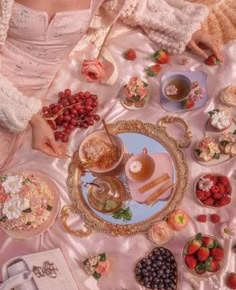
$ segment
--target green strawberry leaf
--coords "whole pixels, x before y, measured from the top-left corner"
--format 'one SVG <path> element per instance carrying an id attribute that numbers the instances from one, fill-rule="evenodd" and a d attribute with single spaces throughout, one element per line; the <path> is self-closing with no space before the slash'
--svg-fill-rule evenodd
<path id="1" fill-rule="evenodd" d="M 194 149 L 194 152 L 198 155 L 199 155 L 203 152 L 199 149 Z"/>
<path id="2" fill-rule="evenodd" d="M 100 274 L 96 272 L 95 273 L 94 271 L 93 276 L 96 280 L 99 280 L 101 278 L 101 274 Z"/>
<path id="3" fill-rule="evenodd" d="M 106 261 L 106 255 L 107 254 L 103 253 L 99 255 L 100 259 L 100 261 Z"/>
<path id="4" fill-rule="evenodd" d="M 202 240 L 202 233 L 198 233 L 195 238 L 197 240 Z"/>
<path id="5" fill-rule="evenodd" d="M 224 141 L 220 141 L 220 144 L 223 146 L 227 146 L 225 145 L 229 144 L 229 141 L 223 140 Z"/>
<path id="6" fill-rule="evenodd" d="M 7 216 L 3 215 L 5 216 L 3 216 L 0 218 L 0 222 L 6 222 L 7 220 Z"/>
<path id="7" fill-rule="evenodd" d="M 218 160 L 219 158 L 220 160 L 220 154 L 219 153 L 215 153 L 213 157 L 213 158 Z"/>

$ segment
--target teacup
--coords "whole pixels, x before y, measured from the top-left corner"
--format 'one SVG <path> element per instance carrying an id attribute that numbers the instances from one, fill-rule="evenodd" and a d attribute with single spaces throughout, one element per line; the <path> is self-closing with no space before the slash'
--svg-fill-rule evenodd
<path id="1" fill-rule="evenodd" d="M 187 76 L 180 74 L 176 74 L 165 78 L 162 81 L 162 93 L 165 98 L 172 102 L 181 102 L 186 99 L 187 99 L 191 91 L 191 81 Z"/>
<path id="2" fill-rule="evenodd" d="M 125 168 L 126 176 L 131 180 L 137 182 L 141 182 L 149 179 L 153 174 L 155 170 L 155 162 L 153 158 L 149 155 L 146 148 L 144 148 L 142 153 L 133 155 L 134 156 L 130 157 L 126 163 Z"/>

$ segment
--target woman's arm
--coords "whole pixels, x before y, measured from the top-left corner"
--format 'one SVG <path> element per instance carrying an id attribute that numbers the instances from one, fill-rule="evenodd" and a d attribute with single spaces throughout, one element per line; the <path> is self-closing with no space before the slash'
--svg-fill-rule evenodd
<path id="1" fill-rule="evenodd" d="M 138 1 L 127 0 L 124 9 L 123 9 L 120 17 L 123 22 L 132 26 L 140 26 L 146 33 L 161 49 L 165 49 L 171 53 L 181 53 L 185 50 L 187 46 L 193 50 L 196 53 L 204 57 L 207 57 L 198 45 L 199 43 L 203 43 L 209 48 L 221 59 L 222 57 L 217 44 L 209 34 L 205 33 L 201 33 L 201 28 L 201 25 L 208 15 L 208 8 L 204 5 L 191 3 L 183 0 L 146 0 Z M 136 2 L 136 6 L 131 9 L 130 3 L 133 3 Z"/>

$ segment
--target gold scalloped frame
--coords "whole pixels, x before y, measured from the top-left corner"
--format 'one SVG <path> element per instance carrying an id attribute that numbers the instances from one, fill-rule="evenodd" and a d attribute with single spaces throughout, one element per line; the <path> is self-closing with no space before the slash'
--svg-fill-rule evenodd
<path id="1" fill-rule="evenodd" d="M 171 156 L 176 169 L 176 182 L 173 191 L 172 197 L 167 206 L 159 212 L 148 219 L 134 224 L 124 225 L 115 224 L 108 222 L 96 215 L 96 214 L 88 205 L 82 196 L 80 182 L 81 172 L 77 164 L 79 159 L 78 152 L 77 150 L 73 156 L 72 161 L 69 167 L 69 174 L 67 180 L 67 185 L 69 190 L 69 194 L 72 204 L 63 207 L 61 213 L 61 219 L 64 229 L 71 234 L 80 237 L 84 237 L 90 235 L 94 230 L 103 232 L 115 236 L 130 236 L 138 233 L 147 232 L 153 223 L 165 219 L 176 207 L 182 200 L 188 184 L 188 170 L 184 155 L 175 140 L 168 136 L 166 132 L 161 128 L 150 123 L 144 123 L 138 120 L 128 120 L 126 121 L 119 121 L 116 123 L 107 125 L 109 130 L 112 134 L 127 133 L 129 132 L 142 134 L 151 137 L 165 147 L 165 148 Z M 67 222 L 69 211 L 80 214 L 84 222 L 84 229 L 76 230 L 71 229 Z"/>

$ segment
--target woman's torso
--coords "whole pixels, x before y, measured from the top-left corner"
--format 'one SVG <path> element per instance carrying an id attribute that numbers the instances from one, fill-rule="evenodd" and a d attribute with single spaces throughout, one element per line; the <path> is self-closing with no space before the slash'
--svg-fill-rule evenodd
<path id="1" fill-rule="evenodd" d="M 72 0 L 67 2 L 65 6 L 61 0 L 57 4 L 53 9 L 51 5 L 55 0 L 50 1 L 51 4 L 42 5 L 49 0 L 34 1 L 26 0 L 21 0 L 20 3 L 15 1 L 9 26 L 7 41 L 2 54 L 2 73 L 10 79 L 18 89 L 27 95 L 41 95 L 50 84 L 55 74 L 65 59 L 80 39 L 86 32 L 94 14 L 94 1 L 82 1 Z M 42 12 L 43 7 L 46 7 Z M 31 4 L 30 6 L 24 6 Z"/>

